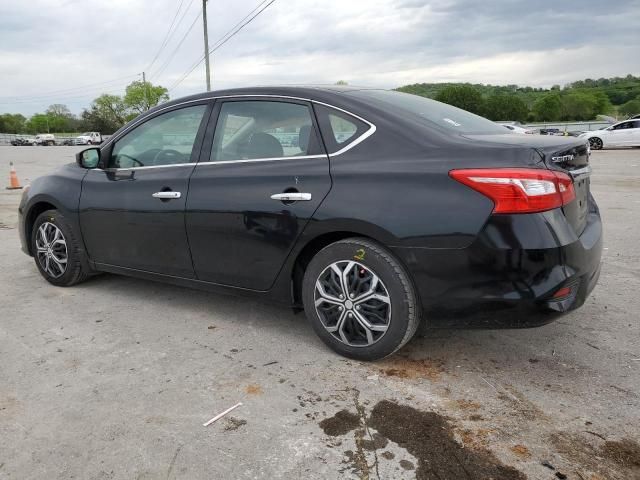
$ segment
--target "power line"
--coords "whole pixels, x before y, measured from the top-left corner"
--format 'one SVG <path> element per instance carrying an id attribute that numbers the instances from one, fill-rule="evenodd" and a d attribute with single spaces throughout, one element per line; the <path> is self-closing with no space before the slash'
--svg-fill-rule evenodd
<path id="1" fill-rule="evenodd" d="M 213 44 L 214 46 L 210 48 L 209 53 L 210 54 L 222 47 L 226 43 L 265 10 L 277 0 L 270 0 L 266 5 L 262 6 L 268 0 L 264 0 L 233 27 L 224 35 Z M 197 62 L 190 67 L 187 72 L 180 77 L 169 89 L 170 92 L 177 87 L 183 81 L 204 61 L 205 57 L 203 54 Z M 247 22 L 242 23 L 245 19 Z M 257 13 L 253 14 L 257 9 Z M 249 16 L 250 18 L 246 20 Z"/>
<path id="2" fill-rule="evenodd" d="M 99 93 L 102 94 L 110 94 L 114 95 L 119 93 L 114 90 L 120 91 L 125 88 L 127 84 L 123 84 L 117 85 L 110 86 L 107 92 L 102 90 L 91 92 L 86 92 L 82 94 L 68 94 L 61 96 L 52 97 L 50 100 L 45 99 L 28 99 L 8 102 L 0 101 L 0 105 L 8 105 L 31 104 L 41 103 L 49 101 L 57 102 L 60 101 L 67 101 L 77 99 L 82 99 L 94 97 Z"/>
<path id="3" fill-rule="evenodd" d="M 179 5 L 169 27 L 161 44 L 157 52 L 150 63 L 145 69 L 147 72 L 151 68 L 167 43 L 171 33 L 172 35 L 172 29 L 174 25 L 183 4 L 185 0 L 181 0 Z M 178 25 L 176 25 L 177 30 Z M 185 17 L 181 17 L 181 19 Z"/>
<path id="4" fill-rule="evenodd" d="M 6 99 L 12 101 L 20 101 L 24 99 L 30 100 L 33 99 L 45 98 L 70 93 L 75 93 L 79 90 L 94 89 L 98 86 L 109 84 L 131 78 L 140 75 L 138 74 L 134 74 L 109 80 L 66 89 L 55 90 L 47 92 L 30 95 L 0 97 L 0 99 Z"/>
<path id="5" fill-rule="evenodd" d="M 215 46 L 217 45 L 234 31 L 241 23 L 252 15 L 257 10 L 264 4 L 269 0 L 262 0 L 259 4 L 244 17 L 238 22 L 226 33 L 216 41 L 213 45 Z M 175 88 L 199 66 L 206 57 L 203 55 L 198 58 L 198 59 L 187 71 L 183 76 L 170 87 L 169 92 Z"/>
<path id="6" fill-rule="evenodd" d="M 159 69 L 154 73 L 149 75 L 149 77 L 157 77 L 164 71 L 171 61 L 179 49 L 182 44 L 185 40 L 202 14 L 202 11 L 200 11 L 191 24 L 175 48 Z"/>

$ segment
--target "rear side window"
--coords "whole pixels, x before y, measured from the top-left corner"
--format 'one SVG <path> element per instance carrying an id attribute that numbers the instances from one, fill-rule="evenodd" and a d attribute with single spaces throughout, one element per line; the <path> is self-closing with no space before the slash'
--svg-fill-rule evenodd
<path id="1" fill-rule="evenodd" d="M 323 105 L 315 104 L 314 106 L 328 153 L 333 154 L 347 147 L 372 127 L 368 124 L 344 112 Z"/>
<path id="2" fill-rule="evenodd" d="M 254 159 L 265 159 L 314 155 L 320 153 L 319 143 L 316 136 L 311 112 L 308 106 L 300 104 L 281 101 L 250 101 L 229 101 L 222 103 L 216 127 L 211 155 L 211 162 Z"/>

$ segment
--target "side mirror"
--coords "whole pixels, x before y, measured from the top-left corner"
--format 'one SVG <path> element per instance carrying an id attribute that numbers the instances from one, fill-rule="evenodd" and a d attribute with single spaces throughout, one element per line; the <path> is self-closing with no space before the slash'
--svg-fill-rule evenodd
<path id="1" fill-rule="evenodd" d="M 77 164 L 83 168 L 90 169 L 96 168 L 100 160 L 100 148 L 89 148 L 77 153 L 76 156 L 76 160 Z"/>

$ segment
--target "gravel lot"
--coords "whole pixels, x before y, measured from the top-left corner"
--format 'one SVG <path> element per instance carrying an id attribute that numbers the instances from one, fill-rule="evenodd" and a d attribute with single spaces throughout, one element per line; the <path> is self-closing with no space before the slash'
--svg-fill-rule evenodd
<path id="1" fill-rule="evenodd" d="M 394 358 L 375 363 L 361 363 L 340 358 L 322 345 L 304 318 L 285 308 L 112 275 L 102 275 L 72 289 L 54 288 L 39 276 L 32 259 L 21 253 L 16 228 L 19 192 L 1 190 L 0 199 L 0 478 L 35 479 L 388 478 L 561 478 L 584 479 L 640 479 L 640 225 L 640 150 L 594 151 L 592 189 L 601 208 L 605 227 L 604 264 L 598 287 L 582 308 L 545 327 L 526 330 L 432 330 L 415 339 Z M 76 147 L 0 147 L 0 165 L 5 183 L 10 159 L 23 183 L 73 159 Z M 244 405 L 206 429 L 203 422 L 240 401 Z"/>

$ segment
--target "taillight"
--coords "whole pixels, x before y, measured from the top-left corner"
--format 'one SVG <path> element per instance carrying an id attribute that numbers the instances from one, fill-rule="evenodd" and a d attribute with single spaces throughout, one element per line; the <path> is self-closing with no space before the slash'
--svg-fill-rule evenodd
<path id="1" fill-rule="evenodd" d="M 494 168 L 492 169 L 465 169 L 453 170 L 448 173 L 451 177 L 490 198 L 494 203 L 493 213 L 497 214 L 542 212 L 563 206 L 575 199 L 575 192 L 572 179 L 565 173 L 541 169 L 509 168 Z"/>

